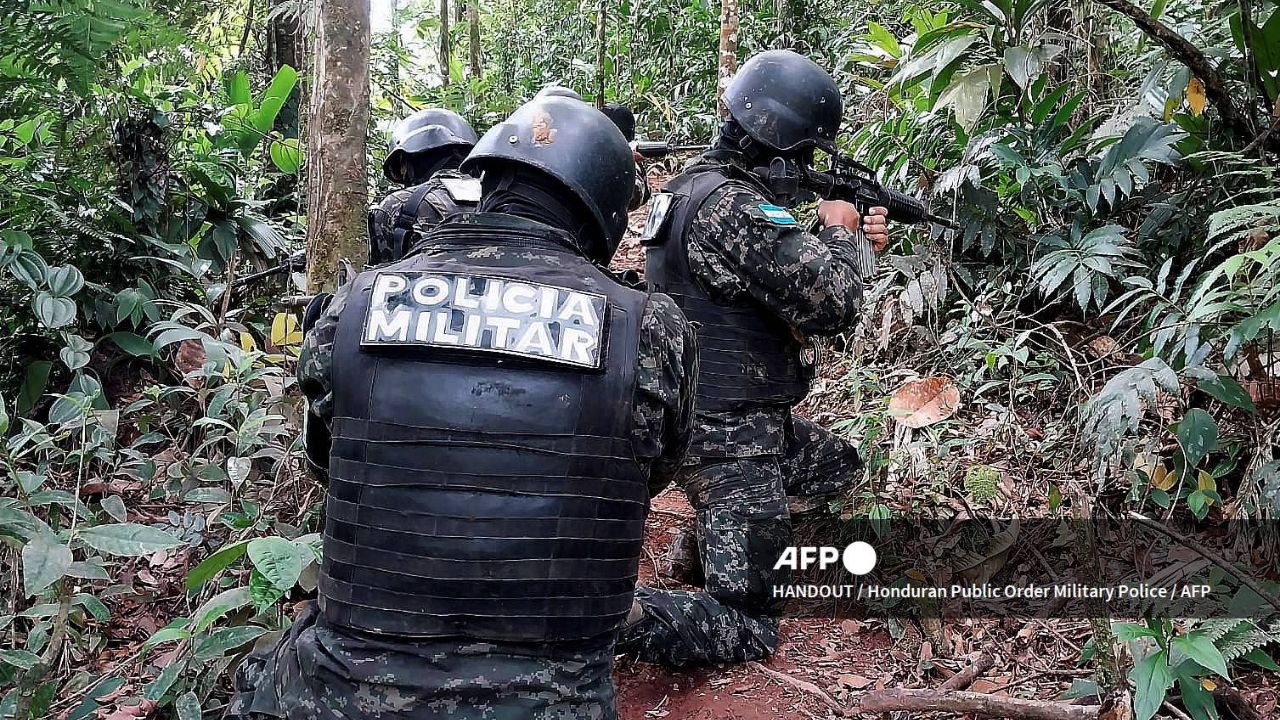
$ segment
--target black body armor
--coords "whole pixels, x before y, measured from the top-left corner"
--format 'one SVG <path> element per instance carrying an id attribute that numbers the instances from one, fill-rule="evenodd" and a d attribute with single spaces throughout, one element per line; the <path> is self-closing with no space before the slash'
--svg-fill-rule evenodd
<path id="1" fill-rule="evenodd" d="M 474 212 L 479 200 L 480 187 L 478 179 L 454 170 L 437 172 L 429 181 L 412 188 L 412 193 L 393 218 L 389 234 L 375 223 L 375 210 L 370 211 L 369 230 L 371 242 L 370 265 L 378 265 L 396 261 L 406 256 L 420 237 L 418 223 L 426 211 L 433 212 L 441 219 L 464 212 Z"/>
<path id="2" fill-rule="evenodd" d="M 320 601 L 326 620 L 341 626 L 400 637 L 463 637 L 494 641 L 543 642 L 597 637 L 617 630 L 631 607 L 648 503 L 648 468 L 634 458 L 632 410 L 641 317 L 648 296 L 622 286 L 564 244 L 568 236 L 546 226 L 504 216 L 466 215 L 431 232 L 430 241 L 399 262 L 363 273 L 355 281 L 340 320 L 334 350 L 335 400 Z M 501 346 L 476 318 L 489 311 L 495 317 L 517 305 L 551 330 L 545 343 L 562 342 L 574 332 L 546 299 L 572 296 L 598 302 L 598 346 L 578 365 L 538 358 Z M 446 325 L 413 330 L 395 323 L 420 303 L 434 303 Z M 453 345 L 414 343 L 415 339 L 452 338 Z M 387 287 L 403 287 L 407 278 L 411 287 L 388 297 Z"/>
<path id="3" fill-rule="evenodd" d="M 689 320 L 699 325 L 699 375 L 696 406 L 700 411 L 727 412 L 765 405 L 795 405 L 807 395 L 813 369 L 803 361 L 803 347 L 785 321 L 748 299 L 730 305 L 713 299 L 694 278 L 689 267 L 687 241 L 689 230 L 699 209 L 716 190 L 732 180 L 758 186 L 758 182 L 728 166 L 706 165 L 692 168 L 670 182 L 663 191 L 672 195 L 670 217 L 661 223 L 654 238 L 646 240 L 646 279 L 650 291 L 666 293 L 674 299 Z"/>

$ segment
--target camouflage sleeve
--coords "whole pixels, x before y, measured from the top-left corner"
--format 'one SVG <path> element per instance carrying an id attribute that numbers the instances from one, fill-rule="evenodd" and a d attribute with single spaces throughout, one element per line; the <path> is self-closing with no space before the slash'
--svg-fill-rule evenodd
<path id="1" fill-rule="evenodd" d="M 333 407 L 333 389 L 331 373 L 333 345 L 335 341 L 339 317 L 344 306 L 349 284 L 338 289 L 313 326 L 305 333 L 300 352 L 297 374 L 299 386 L 307 401 L 306 424 L 304 438 L 307 459 L 312 471 L 321 482 L 327 482 L 328 453 Z"/>
<path id="2" fill-rule="evenodd" d="M 662 294 L 652 294 L 645 308 L 641 324 L 636 392 L 633 411 L 635 420 L 637 457 L 650 460 L 650 482 L 651 496 L 661 492 L 673 479 L 683 463 L 691 439 L 694 397 L 697 378 L 697 351 L 694 330 L 671 298 Z"/>
<path id="3" fill-rule="evenodd" d="M 761 194 L 743 186 L 729 183 L 712 194 L 694 219 L 689 234 L 689 259 L 692 271 L 714 295 L 732 298 L 748 295 L 805 335 L 830 335 L 846 330 L 858 317 L 863 291 L 863 273 L 859 270 L 861 255 L 852 233 L 842 229 L 829 229 L 816 236 L 803 230 L 789 214 L 769 204 Z"/>

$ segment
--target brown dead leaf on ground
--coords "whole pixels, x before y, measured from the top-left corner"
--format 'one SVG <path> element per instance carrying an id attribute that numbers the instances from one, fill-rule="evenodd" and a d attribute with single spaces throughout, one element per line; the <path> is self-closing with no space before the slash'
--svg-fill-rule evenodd
<path id="1" fill-rule="evenodd" d="M 183 340 L 179 344 L 174 357 L 175 368 L 184 376 L 201 369 L 208 358 L 202 343 L 194 340 Z M 193 387 L 199 388 L 203 383 L 200 378 L 190 378 L 186 382 Z"/>
<path id="2" fill-rule="evenodd" d="M 913 429 L 923 428 L 951 417 L 959 406 L 960 394 L 952 379 L 945 376 L 935 376 L 909 381 L 901 386 L 892 396 L 889 405 L 889 414 L 900 424 Z"/>

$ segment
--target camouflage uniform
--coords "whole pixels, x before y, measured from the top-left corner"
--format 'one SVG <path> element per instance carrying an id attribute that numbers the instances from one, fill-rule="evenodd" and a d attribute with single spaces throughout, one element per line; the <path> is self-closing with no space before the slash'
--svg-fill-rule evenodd
<path id="1" fill-rule="evenodd" d="M 383 720 L 419 720 L 428 718 L 565 720 L 570 718 L 615 719 L 612 678 L 613 636 L 563 643 L 496 643 L 464 638 L 409 639 L 367 634 L 325 623 L 312 602 L 279 643 L 254 652 L 239 669 L 228 719 L 338 720 L 355 717 Z M 697 367 L 695 338 L 691 327 L 669 297 L 652 294 L 642 316 L 634 410 L 633 452 L 649 465 L 652 495 L 664 489 L 680 470 L 689 439 Z M 328 429 L 333 413 L 333 381 L 330 372 L 337 321 L 346 298 L 343 286 L 304 338 L 298 373 L 300 387 L 308 399 L 308 457 L 321 480 L 326 479 Z M 520 252 L 527 261 L 536 250 L 488 246 L 484 253 Z"/>
<path id="2" fill-rule="evenodd" d="M 698 547 L 706 579 L 705 592 L 682 592 L 641 589 L 637 595 L 646 617 L 624 629 L 618 649 L 646 661 L 675 665 L 739 662 L 767 657 L 775 648 L 782 604 L 771 597 L 772 586 L 789 582 L 789 572 L 772 569 L 783 549 L 792 543 L 787 496 L 812 496 L 844 489 L 857 482 L 861 467 L 856 448 L 810 421 L 793 416 L 788 405 L 760 405 L 733 412 L 696 412 L 689 461 L 677 480 L 696 511 Z M 717 302 L 761 305 L 804 337 L 836 334 L 855 323 L 861 306 L 865 268 L 874 267 L 874 255 L 844 227 L 827 228 L 815 236 L 792 224 L 778 224 L 760 216 L 760 205 L 773 203 L 758 188 L 732 181 L 712 193 L 693 218 L 687 237 L 689 269 Z M 740 155 L 712 151 L 701 162 L 740 163 Z"/>
<path id="3" fill-rule="evenodd" d="M 472 211 L 475 203 L 461 203 L 453 198 L 445 184 L 445 180 L 470 180 L 470 177 L 456 170 L 447 169 L 436 173 L 424 183 L 399 189 L 392 192 L 381 203 L 370 208 L 368 221 L 370 240 L 369 265 L 378 265 L 399 260 L 403 253 L 394 249 L 393 235 L 396 221 L 405 205 L 420 191 L 426 191 L 418 205 L 413 227 L 419 239 L 444 220 L 447 215 L 459 211 Z"/>

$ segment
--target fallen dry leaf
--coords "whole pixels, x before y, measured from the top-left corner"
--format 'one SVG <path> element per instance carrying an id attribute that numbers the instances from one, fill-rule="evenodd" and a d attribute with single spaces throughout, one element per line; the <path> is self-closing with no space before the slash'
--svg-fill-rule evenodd
<path id="1" fill-rule="evenodd" d="M 918 429 L 934 424 L 950 417 L 955 413 L 960 401 L 960 394 L 951 378 L 942 375 L 909 381 L 901 386 L 892 396 L 889 405 L 889 414 L 899 423 L 909 428 Z"/>
<path id="2" fill-rule="evenodd" d="M 1087 343 L 1086 347 L 1094 357 L 1101 358 L 1105 358 L 1117 352 L 1118 348 L 1118 342 L 1108 335 L 1102 335 Z"/>
<path id="3" fill-rule="evenodd" d="M 179 345 L 174 358 L 175 367 L 181 374 L 185 376 L 202 368 L 208 357 L 201 342 L 191 340 L 183 340 Z M 190 385 L 197 388 L 203 385 L 202 378 L 190 378 L 186 381 Z"/>
<path id="4" fill-rule="evenodd" d="M 859 675 L 849 674 L 842 674 L 836 679 L 839 685 L 855 690 L 860 690 L 869 686 L 874 682 L 870 679 Z"/>

